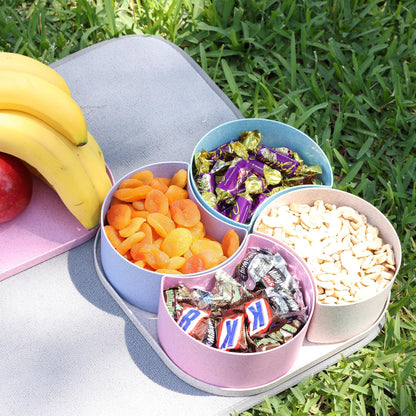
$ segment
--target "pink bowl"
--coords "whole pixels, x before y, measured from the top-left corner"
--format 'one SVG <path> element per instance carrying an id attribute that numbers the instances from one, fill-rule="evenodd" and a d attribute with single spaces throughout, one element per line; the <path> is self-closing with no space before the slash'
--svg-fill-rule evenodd
<path id="1" fill-rule="evenodd" d="M 215 271 L 194 277 L 172 276 L 164 276 L 162 281 L 158 315 L 158 330 L 159 342 L 166 353 L 177 366 L 191 376 L 199 380 L 215 386 L 240 389 L 258 387 L 275 380 L 289 371 L 295 361 L 306 334 L 315 305 L 316 289 L 310 272 L 301 258 L 287 246 L 277 241 L 257 235 L 248 235 L 244 247 L 233 260 L 224 265 L 222 269 L 230 274 L 234 272 L 236 265 L 244 258 L 248 248 L 267 248 L 275 252 L 279 252 L 287 262 L 289 272 L 296 276 L 300 279 L 302 291 L 309 313 L 306 323 L 296 336 L 286 343 L 272 350 L 255 353 L 240 353 L 219 350 L 202 344 L 181 329 L 168 312 L 163 296 L 163 290 L 174 287 L 183 282 L 188 288 L 199 287 L 210 290 L 215 282 Z"/>

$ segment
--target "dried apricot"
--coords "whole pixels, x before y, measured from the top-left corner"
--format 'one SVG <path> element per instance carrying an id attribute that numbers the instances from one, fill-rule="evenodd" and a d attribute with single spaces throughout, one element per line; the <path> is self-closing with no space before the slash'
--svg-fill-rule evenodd
<path id="1" fill-rule="evenodd" d="M 144 236 L 143 240 L 133 244 L 130 249 L 130 253 L 132 257 L 133 261 L 137 262 L 138 261 L 144 261 L 144 250 L 152 245 L 152 242 L 149 242 Z"/>
<path id="2" fill-rule="evenodd" d="M 201 220 L 201 213 L 197 204 L 190 198 L 186 188 L 188 176 L 187 170 L 181 168 L 170 178 L 154 176 L 151 170 L 138 171 L 129 178 L 122 181 L 113 196 L 107 215 L 108 225 L 105 226 L 105 232 L 112 245 L 124 258 L 140 267 L 165 274 L 195 273 L 212 268 L 223 262 L 239 248 L 239 237 L 232 229 L 225 233 L 221 243 L 206 233 L 205 227 Z"/>
<path id="3" fill-rule="evenodd" d="M 121 238 L 118 232 L 113 226 L 109 225 L 105 225 L 104 228 L 105 233 L 108 239 L 113 247 L 116 248 L 120 245 L 123 240 L 123 238 Z"/>
<path id="4" fill-rule="evenodd" d="M 167 197 L 164 193 L 157 189 L 154 189 L 148 193 L 145 199 L 144 205 L 146 210 L 151 213 L 156 212 L 166 215 L 169 211 L 169 202 Z"/>
<path id="5" fill-rule="evenodd" d="M 219 242 L 215 241 L 205 238 L 202 239 L 194 240 L 191 245 L 191 250 L 193 254 L 196 254 L 208 251 L 213 253 L 219 257 L 223 255 L 223 250 L 221 245 Z"/>
<path id="6" fill-rule="evenodd" d="M 121 255 L 125 254 L 129 251 L 133 244 L 134 244 L 142 240 L 145 236 L 145 234 L 141 231 L 139 231 L 126 238 L 116 249 Z"/>
<path id="7" fill-rule="evenodd" d="M 131 211 L 129 206 L 125 204 L 115 204 L 111 205 L 107 213 L 106 217 L 109 225 L 113 226 L 117 230 L 126 227 L 130 223 L 131 217 Z"/>
<path id="8" fill-rule="evenodd" d="M 201 220 L 201 215 L 198 207 L 195 202 L 190 199 L 182 199 L 170 202 L 170 211 L 172 218 L 177 225 L 184 227 L 192 227 Z"/>
<path id="9" fill-rule="evenodd" d="M 181 169 L 177 171 L 172 177 L 171 183 L 179 187 L 184 188 L 187 184 L 187 172 L 185 169 Z"/>
<path id="10" fill-rule="evenodd" d="M 160 238 L 154 239 L 153 243 L 156 247 L 160 249 L 163 241 L 164 239 L 162 237 L 158 237 Z"/>
<path id="11" fill-rule="evenodd" d="M 132 179 L 137 179 L 143 182 L 144 184 L 149 185 L 153 179 L 154 177 L 153 172 L 152 172 L 149 170 L 145 170 L 137 172 L 130 177 Z"/>
<path id="12" fill-rule="evenodd" d="M 110 207 L 112 205 L 119 204 L 123 204 L 124 202 L 120 200 L 113 196 L 113 197 L 110 203 Z"/>
<path id="13" fill-rule="evenodd" d="M 146 265 L 145 261 L 143 260 L 138 260 L 133 262 L 135 263 L 134 264 L 140 267 L 144 268 Z"/>
<path id="14" fill-rule="evenodd" d="M 180 270 L 183 274 L 190 274 L 200 272 L 206 269 L 205 268 L 205 267 L 202 259 L 196 255 L 192 255 L 194 256 L 189 257 L 184 264 Z"/>
<path id="15" fill-rule="evenodd" d="M 130 178 L 124 180 L 119 184 L 118 189 L 128 188 L 132 188 L 144 185 L 144 183 L 138 179 Z"/>
<path id="16" fill-rule="evenodd" d="M 168 255 L 154 245 L 150 245 L 145 247 L 142 251 L 143 253 L 145 262 L 155 270 L 158 269 L 162 269 L 167 268 L 170 259 Z"/>
<path id="17" fill-rule="evenodd" d="M 145 198 L 149 192 L 153 190 L 153 188 L 149 185 L 143 185 L 138 187 L 132 188 L 126 188 L 118 189 L 114 192 L 114 196 L 120 200 L 126 202 L 131 202 L 143 199 L 145 199 Z"/>
<path id="18" fill-rule="evenodd" d="M 172 185 L 170 186 L 169 186 L 165 194 L 167 197 L 170 203 L 175 200 L 183 199 L 187 199 L 189 195 L 187 190 L 176 185 Z"/>
<path id="19" fill-rule="evenodd" d="M 140 211 L 145 210 L 144 201 L 145 200 L 136 200 L 138 201 L 133 201 L 132 204 L 133 208 L 135 208 L 135 209 Z"/>
<path id="20" fill-rule="evenodd" d="M 207 270 L 216 266 L 223 262 L 226 258 L 225 256 L 218 256 L 217 253 L 210 251 L 205 251 L 197 254 L 195 255 L 197 256 L 202 259 L 202 260 L 204 264 L 204 268 Z"/>
<path id="21" fill-rule="evenodd" d="M 145 236 L 142 240 L 138 242 L 133 244 L 130 249 L 130 253 L 134 261 L 137 261 L 144 258 L 141 257 L 141 251 L 145 245 L 153 244 L 153 240 L 152 229 L 149 224 L 146 222 L 141 225 L 140 230 L 142 232 L 146 235 Z"/>
<path id="22" fill-rule="evenodd" d="M 146 222 L 144 222 L 141 226 L 140 231 L 143 231 L 145 234 L 145 240 L 150 243 L 152 243 L 153 239 L 153 234 L 152 227 Z"/>
<path id="23" fill-rule="evenodd" d="M 168 190 L 168 186 L 162 181 L 158 178 L 155 178 L 151 181 L 150 185 L 153 188 L 158 190 L 164 193 Z"/>
<path id="24" fill-rule="evenodd" d="M 155 230 L 158 235 L 164 238 L 168 235 L 169 232 L 175 229 L 175 224 L 172 219 L 165 215 L 155 212 L 157 213 L 150 213 L 147 217 L 147 221 L 150 226 Z"/>
<path id="25" fill-rule="evenodd" d="M 194 240 L 204 238 L 205 236 L 205 228 L 204 224 L 200 221 L 191 227 L 187 227 L 191 232 Z"/>
<path id="26" fill-rule="evenodd" d="M 119 230 L 119 235 L 125 238 L 126 238 L 139 231 L 143 223 L 146 221 L 145 218 L 136 217 L 131 219 L 130 223 L 125 227 Z"/>
<path id="27" fill-rule="evenodd" d="M 237 250 L 238 249 L 240 244 L 238 235 L 234 230 L 230 229 L 228 230 L 227 230 L 222 239 L 221 243 L 223 250 L 225 256 L 229 257 L 233 255 Z"/>
<path id="28" fill-rule="evenodd" d="M 161 248 L 169 257 L 181 256 L 187 252 L 191 245 L 192 241 L 192 234 L 188 229 L 184 228 L 176 228 L 169 232 L 165 238 L 162 243 Z"/>
<path id="29" fill-rule="evenodd" d="M 171 185 L 171 179 L 166 177 L 157 177 L 153 178 L 156 179 L 160 182 L 164 184 L 168 187 Z"/>
<path id="30" fill-rule="evenodd" d="M 170 258 L 170 259 L 168 267 L 169 269 L 173 269 L 177 270 L 181 268 L 184 264 L 186 260 L 183 256 L 174 256 Z"/>
<path id="31" fill-rule="evenodd" d="M 132 211 L 131 216 L 133 218 L 138 217 L 142 218 L 147 219 L 149 212 L 144 210 L 137 210 L 132 207 Z"/>

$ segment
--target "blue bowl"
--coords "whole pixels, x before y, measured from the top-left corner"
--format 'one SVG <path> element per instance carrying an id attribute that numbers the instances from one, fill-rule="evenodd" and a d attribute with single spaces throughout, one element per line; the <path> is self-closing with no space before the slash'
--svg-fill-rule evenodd
<path id="1" fill-rule="evenodd" d="M 332 188 L 333 184 L 333 177 L 332 168 L 326 155 L 317 143 L 304 133 L 293 127 L 283 123 L 266 119 L 253 118 L 249 119 L 239 119 L 219 125 L 207 133 L 197 144 L 192 154 L 192 158 L 189 167 L 189 180 L 192 189 L 198 200 L 205 209 L 213 215 L 218 217 L 224 221 L 235 226 L 239 226 L 251 230 L 254 223 L 258 215 L 265 203 L 269 203 L 276 197 L 295 189 L 315 187 L 325 187 Z M 204 201 L 197 187 L 196 182 L 193 176 L 195 155 L 202 150 L 211 151 L 220 146 L 238 138 L 243 131 L 252 131 L 259 130 L 261 134 L 261 143 L 269 147 L 287 147 L 298 154 L 303 160 L 305 164 L 310 166 L 319 165 L 322 169 L 322 173 L 317 176 L 323 185 L 298 185 L 288 189 L 280 191 L 260 204 L 249 223 L 245 224 L 238 223 L 215 210 Z"/>
<path id="2" fill-rule="evenodd" d="M 150 312 L 157 313 L 159 301 L 160 286 L 163 274 L 142 268 L 129 261 L 114 249 L 105 233 L 106 215 L 111 203 L 114 193 L 118 188 L 121 182 L 141 170 L 151 170 L 155 176 L 170 177 L 180 169 L 190 170 L 187 162 L 171 161 L 157 163 L 140 167 L 125 175 L 115 183 L 105 198 L 101 212 L 101 261 L 106 278 L 112 286 L 122 298 L 137 307 Z M 241 227 L 231 227 L 219 218 L 211 215 L 203 209 L 190 188 L 188 180 L 187 190 L 189 194 L 189 198 L 196 202 L 201 212 L 201 220 L 205 226 L 207 233 L 218 241 L 222 239 L 226 230 L 231 229 L 235 230 L 240 239 L 240 248 L 227 260 L 211 270 L 221 268 L 242 250 L 247 234 L 247 230 Z M 182 276 L 186 277 L 207 273 L 206 271 Z"/>

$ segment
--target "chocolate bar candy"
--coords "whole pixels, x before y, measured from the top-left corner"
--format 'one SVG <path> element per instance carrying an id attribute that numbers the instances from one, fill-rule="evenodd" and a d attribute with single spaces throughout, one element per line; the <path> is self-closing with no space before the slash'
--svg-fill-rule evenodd
<path id="1" fill-rule="evenodd" d="M 215 322 L 214 318 L 210 317 L 208 321 L 208 323 L 205 334 L 202 340 L 202 343 L 206 345 L 211 347 L 215 347 L 216 341 L 216 329 Z"/>
<path id="2" fill-rule="evenodd" d="M 244 182 L 249 173 L 247 161 L 243 159 L 239 159 L 233 164 L 229 167 L 222 180 L 217 184 L 216 191 L 217 196 L 220 201 L 224 201 L 225 200 L 233 197 L 244 189 Z"/>
<path id="3" fill-rule="evenodd" d="M 239 136 L 239 140 L 249 152 L 254 152 L 261 141 L 261 134 L 258 130 L 254 130 L 252 131 L 245 131 Z"/>
<path id="4" fill-rule="evenodd" d="M 234 220 L 240 223 L 246 223 L 250 215 L 253 202 L 252 198 L 246 193 L 241 193 L 236 196 L 234 202 L 232 209 L 228 216 L 229 218 Z"/>
<path id="5" fill-rule="evenodd" d="M 185 306 L 177 321 L 178 325 L 188 334 L 201 342 L 206 333 L 210 315 L 212 311 L 204 311 L 194 307 L 190 306 Z"/>
<path id="6" fill-rule="evenodd" d="M 216 345 L 218 349 L 227 351 L 234 350 L 242 351 L 243 352 L 248 350 L 246 337 L 245 334 L 244 314 L 240 313 L 231 314 L 227 313 L 225 317 L 219 317 L 216 329 L 217 335 L 217 343 Z"/>
<path id="7" fill-rule="evenodd" d="M 212 301 L 216 308 L 222 307 L 226 306 L 227 307 L 238 304 L 252 297 L 252 294 L 247 290 L 238 282 L 224 270 L 220 269 L 215 274 L 216 281 L 214 287 L 212 291 Z"/>
<path id="8" fill-rule="evenodd" d="M 248 267 L 251 261 L 256 255 L 257 251 L 253 249 L 249 249 L 246 254 L 243 260 L 237 265 L 235 273 L 235 277 L 245 288 L 249 290 L 253 290 L 257 283 L 253 281 L 249 275 L 248 271 Z"/>
<path id="9" fill-rule="evenodd" d="M 247 319 L 248 323 L 248 333 L 251 337 L 256 334 L 266 332 L 272 323 L 273 319 L 272 312 L 267 297 L 260 296 L 262 297 L 255 298 L 245 303 L 244 307 L 245 315 Z"/>
<path id="10" fill-rule="evenodd" d="M 261 352 L 268 351 L 277 347 L 278 347 L 284 343 L 284 339 L 283 338 L 279 332 L 276 332 L 271 335 L 266 337 L 253 339 L 250 340 L 252 345 L 253 352 Z"/>
<path id="11" fill-rule="evenodd" d="M 210 172 L 205 172 L 207 173 L 202 173 L 197 176 L 195 181 L 198 189 L 200 193 L 209 192 L 214 193 L 215 191 L 216 184 L 215 182 L 215 178 L 214 174 Z"/>
<path id="12" fill-rule="evenodd" d="M 276 186 L 282 182 L 282 175 L 279 170 L 275 169 L 263 162 L 259 160 L 253 158 L 249 158 L 248 161 L 250 169 L 257 174 L 264 178 L 264 183 L 265 181 L 266 186 Z"/>
<path id="13" fill-rule="evenodd" d="M 306 313 L 306 306 L 299 304 L 292 294 L 283 289 L 276 286 L 265 288 L 265 290 L 271 307 L 278 316 L 287 318 L 292 317 L 298 317 L 299 319 L 304 317 Z"/>
<path id="14" fill-rule="evenodd" d="M 204 150 L 201 150 L 201 151 L 195 154 L 194 161 L 196 170 L 198 174 L 203 173 L 209 173 L 214 162 L 212 161 L 210 153 Z"/>
<path id="15" fill-rule="evenodd" d="M 295 176 L 301 164 L 297 161 L 278 152 L 269 147 L 264 145 L 260 145 L 257 149 L 256 158 L 261 161 L 276 169 L 283 173 L 289 177 Z"/>
<path id="16" fill-rule="evenodd" d="M 217 198 L 215 193 L 206 191 L 201 194 L 202 199 L 210 206 L 214 209 L 217 209 L 218 203 Z"/>
<path id="17" fill-rule="evenodd" d="M 171 289 L 164 290 L 163 295 L 164 293 L 164 299 L 167 309 L 169 313 L 173 318 L 175 321 L 176 319 L 176 309 L 177 305 L 176 288 L 169 288 Z"/>
<path id="18" fill-rule="evenodd" d="M 248 152 L 246 148 L 243 143 L 238 140 L 234 140 L 219 146 L 210 153 L 212 160 L 216 161 L 216 160 L 220 159 L 225 160 L 229 160 L 236 157 L 238 158 L 247 159 L 248 157 Z"/>

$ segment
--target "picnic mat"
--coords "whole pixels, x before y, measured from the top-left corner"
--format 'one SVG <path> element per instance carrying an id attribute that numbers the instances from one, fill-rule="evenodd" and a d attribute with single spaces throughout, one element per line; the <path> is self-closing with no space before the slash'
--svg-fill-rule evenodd
<path id="1" fill-rule="evenodd" d="M 46 416 L 121 415 L 230 415 L 245 410 L 262 401 L 265 394 L 231 397 L 205 392 L 185 382 L 170 370 L 101 283 L 94 267 L 94 240 L 90 239 L 71 249 L 20 272 L 0 282 L 0 415 L 39 415 Z M 56 62 L 52 65 L 65 79 L 86 117 L 89 130 L 100 144 L 115 180 L 132 170 L 151 163 L 174 160 L 190 162 L 192 149 L 202 136 L 219 124 L 242 117 L 241 113 L 197 64 L 180 49 L 169 42 L 157 37 L 132 35 L 103 42 L 87 48 Z M 318 368 L 310 368 L 309 375 L 339 359 L 334 356 Z M 293 385 L 296 380 L 291 382 L 267 393 L 273 394 Z M 40 214 L 38 221 L 48 221 Z"/>

